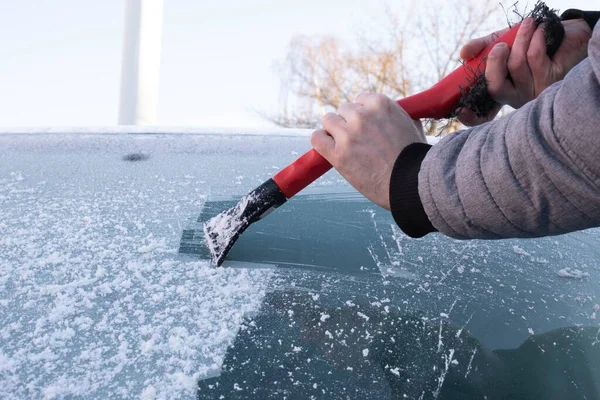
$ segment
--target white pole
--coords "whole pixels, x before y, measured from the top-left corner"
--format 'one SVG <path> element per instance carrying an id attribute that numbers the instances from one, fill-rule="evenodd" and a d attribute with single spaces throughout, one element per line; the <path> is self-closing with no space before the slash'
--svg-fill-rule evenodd
<path id="1" fill-rule="evenodd" d="M 163 0 L 126 0 L 125 9 L 125 24 L 123 50 L 121 84 L 119 117 L 118 124 L 123 125 L 155 125 L 157 120 L 156 116 L 158 101 L 159 78 L 163 11 Z"/>

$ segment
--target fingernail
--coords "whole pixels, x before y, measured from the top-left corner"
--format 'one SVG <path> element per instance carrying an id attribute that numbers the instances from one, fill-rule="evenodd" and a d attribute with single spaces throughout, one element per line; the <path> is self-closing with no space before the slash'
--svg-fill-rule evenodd
<path id="1" fill-rule="evenodd" d="M 491 52 L 498 53 L 504 52 L 507 48 L 508 50 L 508 46 L 507 44 L 503 42 L 499 42 L 492 48 Z"/>
<path id="2" fill-rule="evenodd" d="M 527 18 L 523 20 L 521 24 L 521 27 L 526 28 L 530 27 L 533 23 L 534 22 L 533 18 Z"/>

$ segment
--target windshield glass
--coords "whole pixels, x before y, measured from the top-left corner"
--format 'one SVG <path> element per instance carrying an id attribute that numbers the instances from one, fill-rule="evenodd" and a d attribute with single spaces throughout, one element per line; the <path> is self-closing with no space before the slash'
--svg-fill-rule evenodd
<path id="1" fill-rule="evenodd" d="M 435 233 L 417 241 L 402 235 L 388 212 L 368 202 L 332 171 L 260 222 L 251 225 L 239 239 L 221 269 L 211 266 L 203 241 L 202 222 L 228 208 L 310 147 L 306 135 L 99 134 L 98 133 L 0 134 L 0 335 L 0 398 L 78 397 L 244 399 L 269 398 L 474 398 L 597 398 L 600 381 L 600 329 L 595 316 L 600 310 L 598 264 L 600 231 L 592 230 L 536 240 L 456 241 Z"/>

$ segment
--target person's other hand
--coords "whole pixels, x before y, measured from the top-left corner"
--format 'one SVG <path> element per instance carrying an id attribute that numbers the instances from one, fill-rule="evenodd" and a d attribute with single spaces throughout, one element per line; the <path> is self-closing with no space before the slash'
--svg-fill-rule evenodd
<path id="1" fill-rule="evenodd" d="M 408 145 L 415 142 L 427 142 L 420 121 L 413 121 L 407 113 L 394 101 L 384 95 L 369 93 L 364 93 L 357 96 L 354 103 L 345 103 L 338 108 L 337 113 L 329 113 L 323 116 L 322 121 L 324 129 L 314 131 L 311 138 L 311 145 L 351 184 L 368 199 L 389 211 L 389 189 L 391 173 L 398 155 Z"/>
<path id="2" fill-rule="evenodd" d="M 464 124 L 470 126 L 476 125 L 492 120 L 497 114 L 503 105 L 509 105 L 514 108 L 518 108 L 537 97 L 544 89 L 556 82 L 563 79 L 567 72 L 584 59 L 587 55 L 587 45 L 591 35 L 591 29 L 583 19 L 579 19 L 563 21 L 565 36 L 559 48 L 552 58 L 547 56 L 543 29 L 544 23 L 536 27 L 533 18 L 527 18 L 523 20 L 511 49 L 504 43 L 497 44 L 488 55 L 485 73 L 488 90 L 491 96 L 498 104 L 487 116 L 478 117 L 470 110 L 464 109 L 459 112 L 458 118 Z M 471 40 L 461 50 L 460 55 L 463 60 L 467 61 L 473 58 L 482 50 L 510 28 L 506 28 L 481 38 Z M 508 78 L 509 73 L 512 83 Z"/>

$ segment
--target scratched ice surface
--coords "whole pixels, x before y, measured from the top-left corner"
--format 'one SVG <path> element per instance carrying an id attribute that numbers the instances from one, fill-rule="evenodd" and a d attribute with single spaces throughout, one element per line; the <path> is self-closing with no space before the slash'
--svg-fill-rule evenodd
<path id="1" fill-rule="evenodd" d="M 153 135 L 96 135 L 85 133 L 74 135 L 0 135 L 0 337 L 0 398 L 107 397 L 193 397 L 197 378 L 218 372 L 227 347 L 233 340 L 244 315 L 257 311 L 272 272 L 266 269 L 213 269 L 205 259 L 179 256 L 178 249 L 183 226 L 199 213 L 207 197 L 238 193 L 266 178 L 285 157 L 292 159 L 291 149 L 280 155 L 264 146 L 260 137 L 245 140 L 228 137 L 193 137 Z M 306 142 L 307 138 L 279 138 L 281 150 Z"/>
<path id="2" fill-rule="evenodd" d="M 395 226 L 389 214 L 366 201 L 333 172 L 262 221 L 251 226 L 234 247 L 223 269 L 209 266 L 201 241 L 201 222 L 234 202 L 309 148 L 306 132 L 272 135 L 183 132 L 178 134 L 79 131 L 71 134 L 47 131 L 0 135 L 0 341 L 0 398 L 267 398 L 451 398 L 459 389 L 462 398 L 507 398 L 517 393 L 523 398 L 569 398 L 599 384 L 600 334 L 596 314 L 600 311 L 598 262 L 600 234 L 596 229 L 548 239 L 493 242 L 457 242 L 435 234 L 419 240 L 408 239 Z M 559 372 L 568 369 L 576 372 L 568 376 Z"/>

